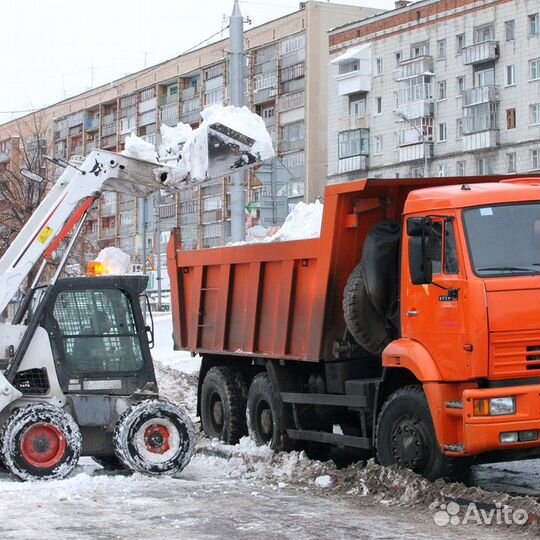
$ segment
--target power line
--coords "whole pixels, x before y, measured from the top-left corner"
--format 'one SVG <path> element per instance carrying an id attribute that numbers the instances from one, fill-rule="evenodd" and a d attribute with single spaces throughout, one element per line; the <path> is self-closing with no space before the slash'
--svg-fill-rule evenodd
<path id="1" fill-rule="evenodd" d="M 223 33 L 223 32 L 229 28 L 229 24 L 227 26 L 221 29 L 217 32 L 204 40 L 188 49 L 180 54 L 180 56 L 184 55 L 192 51 L 218 35 Z"/>

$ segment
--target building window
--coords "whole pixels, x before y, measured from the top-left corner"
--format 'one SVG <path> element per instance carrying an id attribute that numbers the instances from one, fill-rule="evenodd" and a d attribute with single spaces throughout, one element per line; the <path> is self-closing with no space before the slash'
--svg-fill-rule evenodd
<path id="1" fill-rule="evenodd" d="M 383 150 L 383 139 L 382 135 L 378 135 L 380 136 L 375 136 L 374 141 L 374 153 L 377 154 L 381 154 Z"/>
<path id="2" fill-rule="evenodd" d="M 369 155 L 369 129 L 358 129 L 356 130 L 345 131 L 338 134 L 338 155 L 339 159 L 343 159 L 360 155 Z"/>
<path id="3" fill-rule="evenodd" d="M 465 34 L 460 34 L 456 36 L 456 43 L 457 55 L 462 54 L 462 52 L 465 47 Z"/>
<path id="4" fill-rule="evenodd" d="M 507 158 L 507 172 L 510 173 L 515 173 L 516 171 L 516 154 L 517 153 L 513 152 L 512 153 L 508 153 L 506 154 Z"/>
<path id="5" fill-rule="evenodd" d="M 529 152 L 531 152 L 531 166 L 533 170 L 535 170 L 540 169 L 540 149 L 533 149 Z"/>
<path id="6" fill-rule="evenodd" d="M 376 104 L 376 114 L 381 114 L 382 112 L 382 97 L 377 97 L 375 98 Z"/>
<path id="7" fill-rule="evenodd" d="M 460 76 L 458 77 L 457 78 L 457 96 L 461 96 L 464 94 L 465 90 L 465 76 Z"/>
<path id="8" fill-rule="evenodd" d="M 479 27 L 474 30 L 474 43 L 480 43 L 494 39 L 494 27 L 491 23 L 487 25 L 483 25 Z"/>
<path id="9" fill-rule="evenodd" d="M 513 108 L 511 109 L 507 109 L 506 112 L 507 125 L 507 129 L 514 129 L 516 126 L 516 110 L 517 109 Z"/>
<path id="10" fill-rule="evenodd" d="M 463 137 L 463 120 L 462 118 L 458 118 L 456 121 L 456 139 L 459 139 Z"/>
<path id="11" fill-rule="evenodd" d="M 537 13 L 528 16 L 528 20 L 529 36 L 535 36 L 539 34 L 540 28 L 540 21 L 539 14 Z"/>
<path id="12" fill-rule="evenodd" d="M 477 175 L 487 175 L 494 174 L 495 165 L 495 161 L 492 155 L 489 157 L 484 157 L 476 159 Z"/>
<path id="13" fill-rule="evenodd" d="M 351 99 L 349 108 L 350 116 L 361 117 L 365 116 L 366 112 L 366 99 Z"/>
<path id="14" fill-rule="evenodd" d="M 440 81 L 438 84 L 438 98 L 439 100 L 443 100 L 447 98 L 447 86 L 446 81 Z"/>
<path id="15" fill-rule="evenodd" d="M 460 176 L 465 176 L 466 174 L 466 161 L 457 161 L 457 175 Z"/>
<path id="16" fill-rule="evenodd" d="M 529 80 L 536 80 L 540 79 L 540 58 L 535 58 L 537 59 L 530 60 L 529 63 Z"/>
<path id="17" fill-rule="evenodd" d="M 508 65 L 506 66 L 505 75 L 505 85 L 508 86 L 513 86 L 516 84 L 515 77 L 515 65 Z"/>
<path id="18" fill-rule="evenodd" d="M 505 21 L 505 38 L 507 42 L 515 40 L 515 20 Z"/>
<path id="19" fill-rule="evenodd" d="M 411 58 L 416 58 L 429 55 L 429 42 L 420 42 L 422 43 L 418 43 L 411 45 Z"/>
<path id="20" fill-rule="evenodd" d="M 535 125 L 540 124 L 540 103 L 538 103 L 530 105 L 530 110 L 531 124 Z"/>
<path id="21" fill-rule="evenodd" d="M 446 58 L 447 54 L 447 43 L 446 39 L 442 39 L 437 42 L 438 56 L 439 59 L 442 59 Z"/>
<path id="22" fill-rule="evenodd" d="M 401 51 L 395 53 L 395 63 L 396 67 L 399 67 L 401 61 L 402 55 Z"/>
<path id="23" fill-rule="evenodd" d="M 439 142 L 442 142 L 447 141 L 447 124 L 445 123 L 440 123 L 438 133 L 439 137 L 438 138 Z"/>
<path id="24" fill-rule="evenodd" d="M 383 58 L 381 57 L 377 58 L 376 59 L 376 67 L 375 74 L 377 75 L 381 75 L 383 72 Z"/>

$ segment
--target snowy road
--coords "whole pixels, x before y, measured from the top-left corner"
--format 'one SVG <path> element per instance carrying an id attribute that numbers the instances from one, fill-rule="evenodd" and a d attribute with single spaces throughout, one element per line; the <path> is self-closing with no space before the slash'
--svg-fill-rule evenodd
<path id="1" fill-rule="evenodd" d="M 74 476 L 66 480 L 46 483 L 18 483 L 0 472 L 0 536 L 3 540 L 96 539 L 124 539 L 141 540 L 161 538 L 190 539 L 331 539 L 390 539 L 457 538 L 470 537 L 480 532 L 477 525 L 437 526 L 433 519 L 435 511 L 428 505 L 447 488 L 393 473 L 385 476 L 377 466 L 342 473 L 329 465 L 310 461 L 294 453 L 275 457 L 266 449 L 254 449 L 245 441 L 238 454 L 229 459 L 199 454 L 177 478 L 151 478 L 107 473 L 87 458 L 83 459 Z M 170 317 L 160 315 L 156 320 L 156 341 L 160 347 L 154 351 L 162 392 L 174 399 L 187 402 L 192 411 L 198 361 L 171 351 Z M 537 461 L 475 468 L 471 482 L 486 489 L 525 493 L 540 498 L 540 467 Z M 510 530 L 500 526 L 481 528 L 482 540 L 537 537 L 525 528 L 513 526 Z M 472 493 L 466 488 L 459 488 L 453 496 Z"/>

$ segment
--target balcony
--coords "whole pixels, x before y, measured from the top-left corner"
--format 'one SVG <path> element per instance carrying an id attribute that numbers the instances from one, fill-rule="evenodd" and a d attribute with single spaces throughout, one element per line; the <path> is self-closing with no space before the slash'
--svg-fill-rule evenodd
<path id="1" fill-rule="evenodd" d="M 417 101 L 408 103 L 404 103 L 399 105 L 395 112 L 399 115 L 403 115 L 409 120 L 413 119 L 422 118 L 432 118 L 434 115 L 434 103 L 430 98 L 425 100 Z"/>
<path id="2" fill-rule="evenodd" d="M 10 161 L 10 154 L 7 152 L 0 152 L 0 163 L 5 163 Z"/>
<path id="3" fill-rule="evenodd" d="M 117 138 L 116 134 L 113 134 L 113 135 L 102 137 L 100 147 L 104 149 L 109 149 L 113 147 L 116 147 L 117 143 Z"/>
<path id="4" fill-rule="evenodd" d="M 103 125 L 101 134 L 103 138 L 104 137 L 115 134 L 117 130 L 117 125 L 116 121 L 111 122 L 113 123 L 108 123 Z"/>
<path id="5" fill-rule="evenodd" d="M 57 140 L 66 139 L 68 134 L 68 130 L 69 129 L 65 128 L 54 132 L 54 139 Z"/>
<path id="6" fill-rule="evenodd" d="M 100 212 L 101 216 L 105 217 L 106 216 L 114 216 L 116 213 L 116 203 L 104 203 L 101 205 Z"/>
<path id="7" fill-rule="evenodd" d="M 481 132 L 469 134 L 463 136 L 463 151 L 466 152 L 498 147 L 499 141 L 499 130 L 489 130 Z"/>
<path id="8" fill-rule="evenodd" d="M 422 57 L 413 58 L 406 60 L 400 62 L 398 74 L 396 80 L 404 80 L 422 75 L 433 74 L 434 68 L 433 58 L 430 56 L 420 56 Z"/>
<path id="9" fill-rule="evenodd" d="M 368 128 L 368 120 L 367 115 L 357 116 L 355 115 L 351 115 L 338 119 L 338 130 L 339 132 L 358 129 L 364 128 Z"/>
<path id="10" fill-rule="evenodd" d="M 364 155 L 360 155 L 351 157 L 339 159 L 338 164 L 338 173 L 341 174 L 356 171 L 367 171 L 368 167 L 368 156 Z"/>
<path id="11" fill-rule="evenodd" d="M 155 97 L 150 99 L 140 102 L 138 106 L 138 113 L 141 114 L 147 113 L 149 111 L 155 110 L 156 108 L 157 101 Z"/>
<path id="12" fill-rule="evenodd" d="M 429 160 L 433 157 L 433 148 L 434 146 L 432 142 L 427 142 L 424 144 L 422 143 L 399 147 L 399 162 L 405 162 L 419 160 L 423 160 L 425 155 L 426 155 Z"/>
<path id="13" fill-rule="evenodd" d="M 190 99 L 198 95 L 198 88 L 193 86 L 188 87 L 182 90 L 182 99 L 185 100 Z"/>
<path id="14" fill-rule="evenodd" d="M 67 121 L 68 123 L 68 127 L 71 128 L 75 126 L 82 126 L 84 118 L 84 116 L 83 112 L 78 112 L 68 117 Z"/>
<path id="15" fill-rule="evenodd" d="M 100 230 L 99 235 L 99 239 L 102 240 L 111 239 L 115 237 L 115 228 L 114 226 L 112 227 L 102 227 Z"/>
<path id="16" fill-rule="evenodd" d="M 85 122 L 85 130 L 88 131 L 94 131 L 99 129 L 100 121 L 99 117 L 88 117 Z"/>
<path id="17" fill-rule="evenodd" d="M 161 96 L 160 95 L 159 102 L 160 106 L 163 106 L 171 104 L 177 104 L 179 101 L 179 95 L 177 94 L 168 95 L 170 94 L 165 94 Z"/>
<path id="18" fill-rule="evenodd" d="M 190 123 L 200 122 L 201 119 L 200 114 L 200 109 L 190 111 L 182 113 L 182 122 L 192 124 Z"/>
<path id="19" fill-rule="evenodd" d="M 279 153 L 286 152 L 291 152 L 300 150 L 304 149 L 305 144 L 305 140 L 303 139 L 284 140 L 280 141 L 279 146 Z"/>
<path id="20" fill-rule="evenodd" d="M 175 126 L 178 122 L 178 103 L 173 103 L 168 105 L 160 107 L 160 117 L 161 123 L 165 124 L 169 126 Z"/>
<path id="21" fill-rule="evenodd" d="M 484 86 L 480 87 L 467 89 L 462 95 L 463 97 L 463 106 L 468 107 L 484 103 L 495 102 L 499 102 L 499 92 L 497 86 Z"/>
<path id="22" fill-rule="evenodd" d="M 475 133 L 494 130 L 498 130 L 498 117 L 496 109 L 491 110 L 487 110 L 481 105 L 482 110 L 472 114 L 466 114 L 463 118 L 463 134 L 467 135 Z M 470 111 L 475 109 L 466 109 Z"/>
<path id="23" fill-rule="evenodd" d="M 464 65 L 471 65 L 490 61 L 494 61 L 498 59 L 498 42 L 491 40 L 474 44 L 464 48 L 462 56 Z"/>
<path id="24" fill-rule="evenodd" d="M 349 49 L 339 56 L 331 60 L 331 64 L 336 64 L 338 67 L 338 72 L 335 76 L 338 88 L 338 94 L 344 96 L 359 92 L 367 92 L 371 91 L 372 67 L 372 59 L 371 44 L 368 43 L 355 47 Z"/>

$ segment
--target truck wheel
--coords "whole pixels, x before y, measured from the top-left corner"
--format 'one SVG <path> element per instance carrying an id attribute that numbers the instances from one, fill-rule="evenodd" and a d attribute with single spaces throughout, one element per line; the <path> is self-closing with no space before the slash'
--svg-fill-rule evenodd
<path id="1" fill-rule="evenodd" d="M 246 435 L 247 431 L 246 424 L 246 402 L 247 386 L 241 373 L 226 366 L 217 366 L 210 369 L 204 379 L 201 391 L 201 421 L 204 432 L 210 438 L 217 438 L 229 444 L 236 444 L 242 436 Z"/>
<path id="2" fill-rule="evenodd" d="M 378 418 L 376 436 L 376 448 L 378 461 L 383 467 L 396 464 L 413 470 L 430 480 L 434 480 L 447 475 L 449 471 L 449 462 L 440 451 L 427 400 L 420 386 L 408 386 L 398 390 L 391 395 L 383 406 Z"/>
<path id="3" fill-rule="evenodd" d="M 255 442 L 258 446 L 269 445 L 274 451 L 286 451 L 290 449 L 290 442 L 286 434 L 286 428 L 283 424 L 279 401 L 273 389 L 269 375 L 266 373 L 259 373 L 253 380 L 249 389 L 247 403 L 247 422 L 249 435 Z"/>
<path id="4" fill-rule="evenodd" d="M 18 409 L 8 418 L 3 427 L 0 437 L 2 459 L 8 471 L 21 480 L 44 480 L 65 478 L 73 471 L 78 462 L 81 453 L 82 439 L 80 431 L 74 419 L 62 409 L 45 403 L 35 403 Z"/>
<path id="5" fill-rule="evenodd" d="M 130 407 L 122 414 L 115 427 L 113 438 L 113 444 L 116 457 L 128 469 L 148 475 L 172 475 L 183 470 L 193 455 L 195 443 L 195 434 L 194 427 L 187 413 L 181 408 L 169 402 L 162 400 L 146 400 Z"/>

